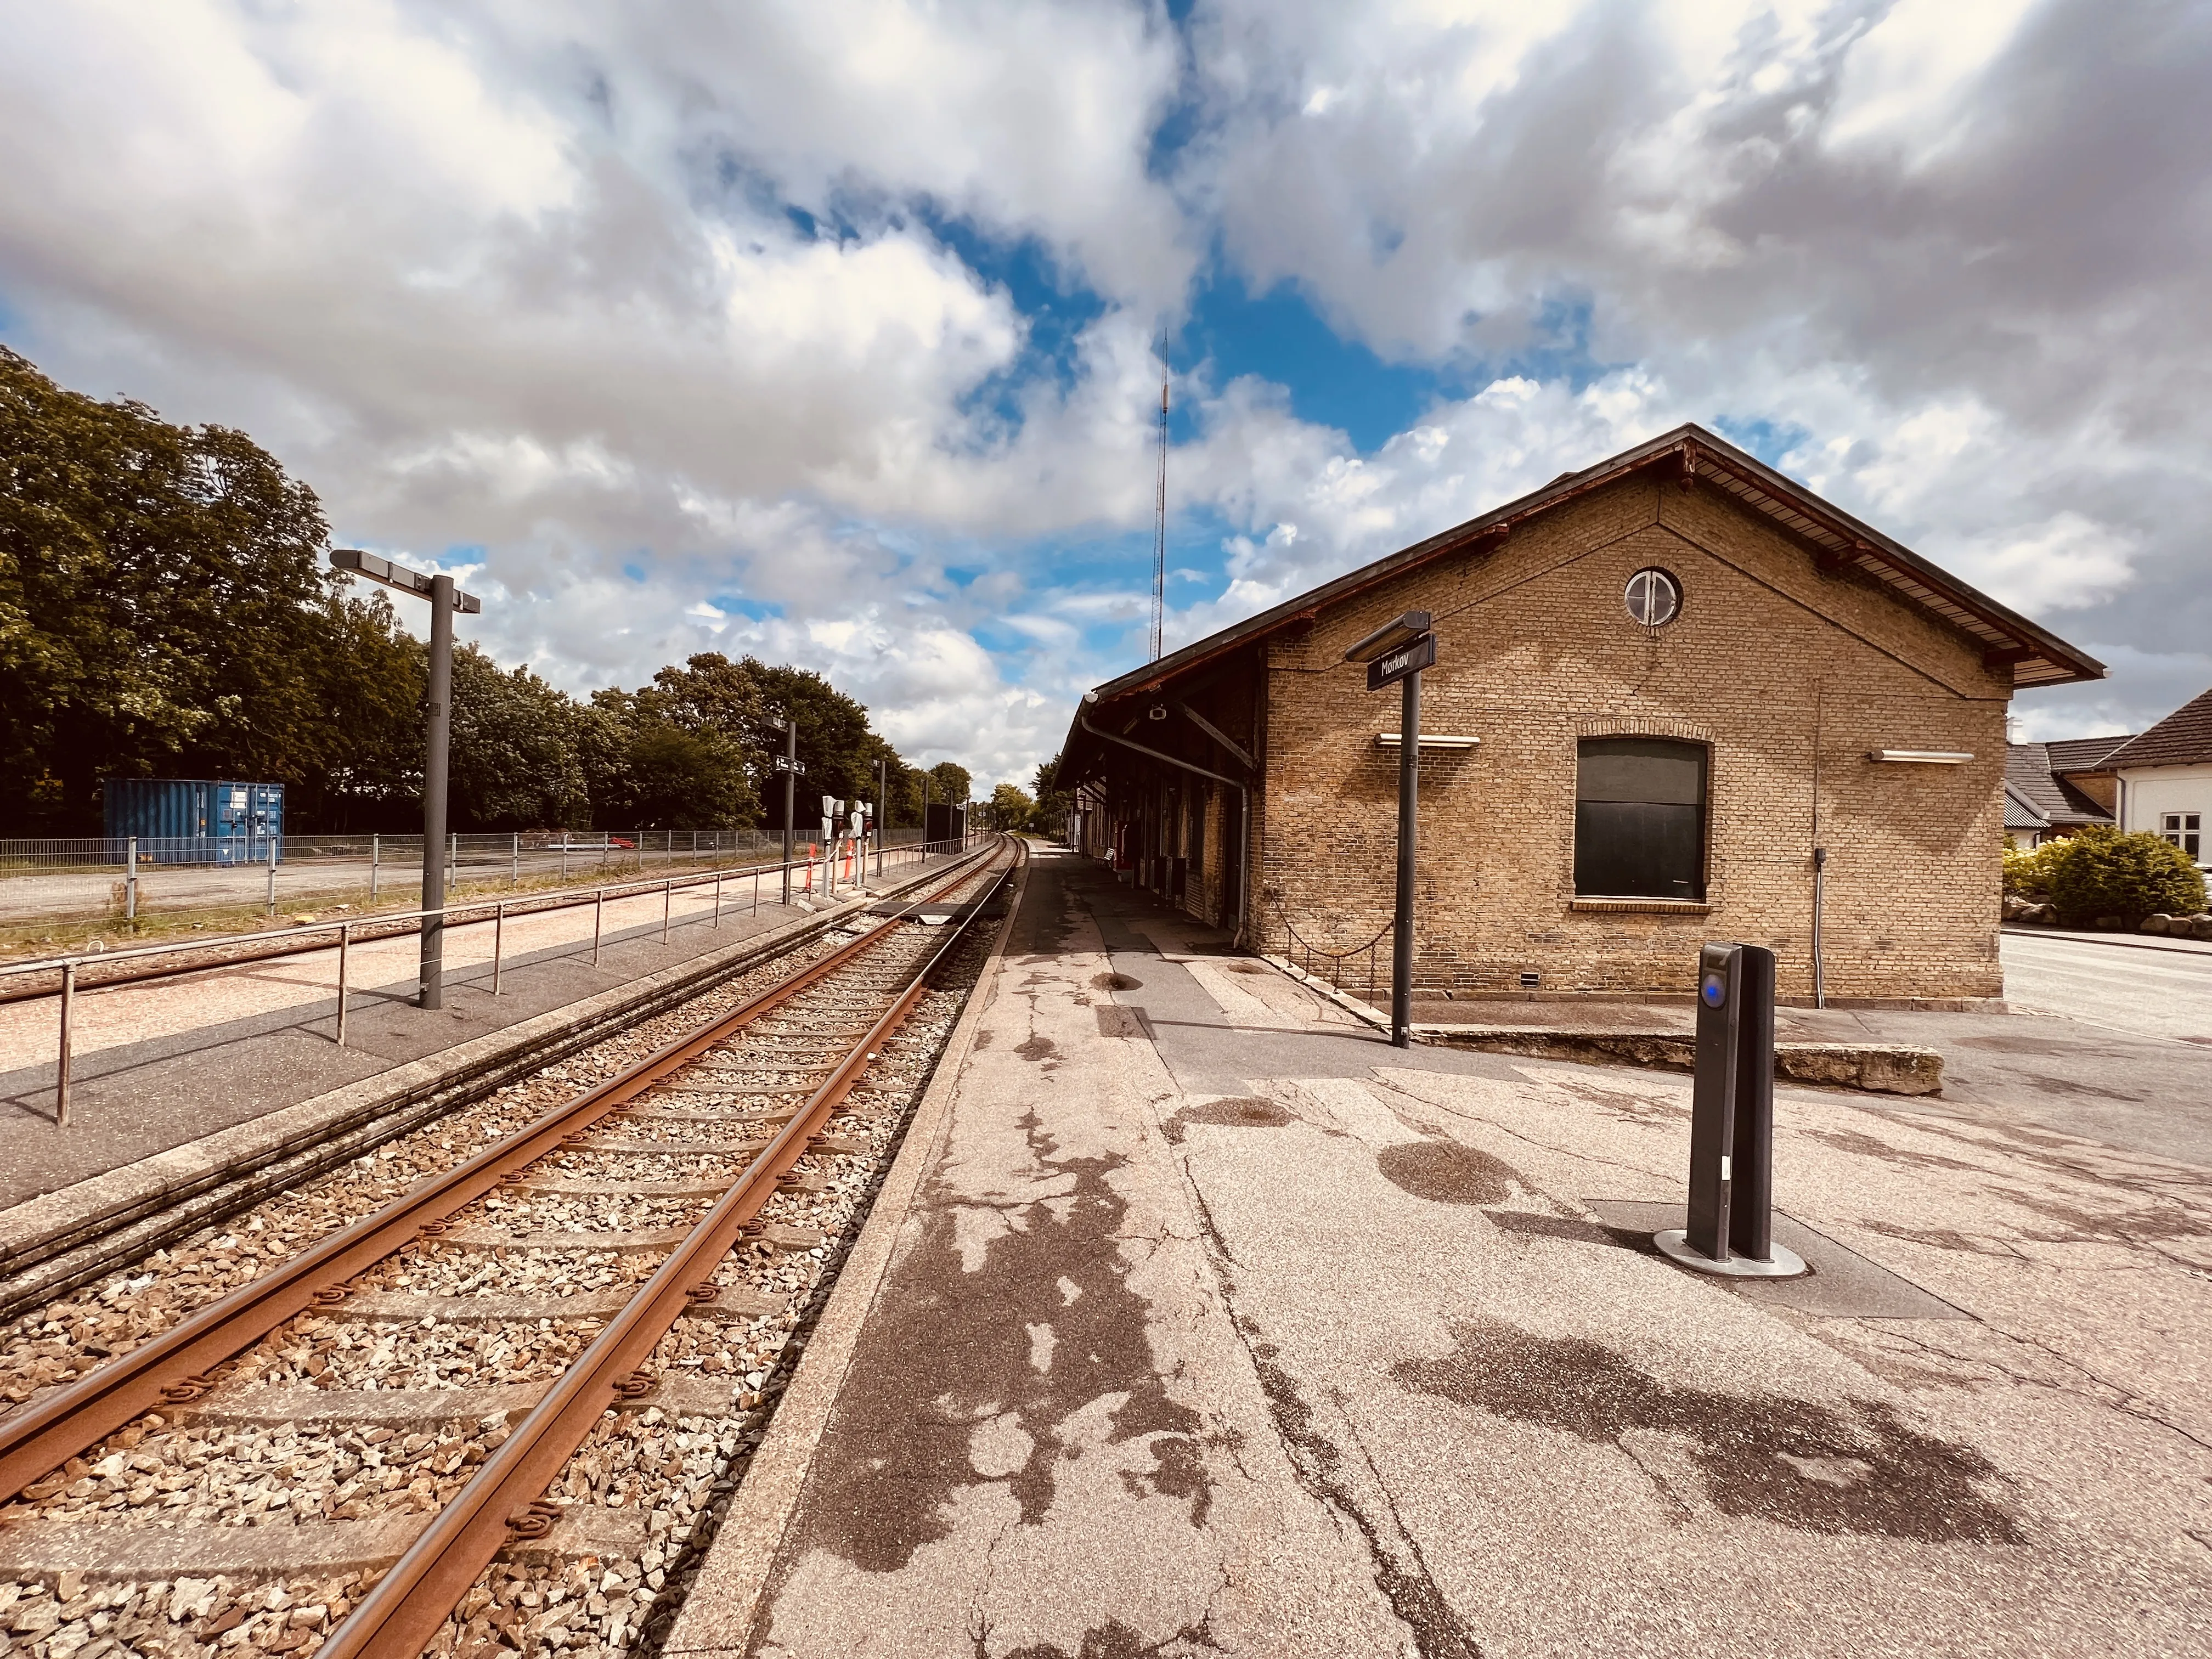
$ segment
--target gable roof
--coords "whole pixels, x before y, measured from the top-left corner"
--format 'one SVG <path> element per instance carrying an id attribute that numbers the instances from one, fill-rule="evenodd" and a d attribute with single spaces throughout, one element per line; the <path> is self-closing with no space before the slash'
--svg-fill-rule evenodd
<path id="1" fill-rule="evenodd" d="M 2094 757 L 2130 739 L 2124 738 L 2065 740 L 2060 743 L 2008 744 L 2006 756 L 2005 779 L 2008 828 L 2069 827 L 2112 823 L 2112 815 L 2065 776 L 2057 751 L 2065 749 L 2087 754 L 2091 763 L 2075 764 L 2071 770 L 2091 770 Z M 2015 798 L 2041 817 L 2041 824 L 2013 824 L 2011 801 Z"/>
<path id="2" fill-rule="evenodd" d="M 2106 758 L 2123 745 L 2134 741 L 2134 733 L 2112 736 L 2056 740 L 2039 745 L 2047 750 L 2051 770 L 2060 773 L 2106 769 Z"/>
<path id="3" fill-rule="evenodd" d="M 2105 757 L 2102 763 L 2106 769 L 2138 766 L 2212 763 L 2212 690 L 2209 690 Z"/>
<path id="4" fill-rule="evenodd" d="M 1823 568 L 1854 568 L 1890 586 L 1899 596 L 1978 642 L 1991 666 L 2010 665 L 2014 686 L 2069 684 L 2106 676 L 2105 665 L 1699 426 L 1687 423 L 1580 471 L 1566 473 L 1516 501 L 1336 579 L 1096 688 L 1099 702 L 1155 689 L 1176 676 L 1420 564 L 1508 532 L 1515 525 L 1642 469 L 1660 468 L 1674 477 L 1692 477 L 1727 491 L 1808 550 Z"/>
<path id="5" fill-rule="evenodd" d="M 2039 831 L 2051 827 L 2051 820 L 2008 779 L 2003 785 L 2003 826 L 2006 830 L 2024 830 Z"/>

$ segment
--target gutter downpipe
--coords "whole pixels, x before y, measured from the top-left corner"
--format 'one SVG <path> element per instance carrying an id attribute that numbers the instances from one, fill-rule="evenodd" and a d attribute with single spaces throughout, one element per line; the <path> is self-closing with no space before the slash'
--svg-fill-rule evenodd
<path id="1" fill-rule="evenodd" d="M 1824 847 L 1815 847 L 1813 851 L 1814 885 L 1812 933 L 1812 960 L 1815 1009 L 1826 1009 L 1822 950 L 1824 875 L 1828 850 Z"/>
<path id="2" fill-rule="evenodd" d="M 1161 752 L 1097 727 L 1090 722 L 1084 709 L 1096 702 L 1096 692 L 1087 692 L 1077 712 L 1077 726 L 1094 737 L 1184 770 L 1229 785 L 1239 793 L 1240 879 L 1237 894 L 1237 922 L 1231 945 L 1239 948 L 1244 944 L 1247 927 L 1246 893 L 1249 880 L 1249 784 Z"/>

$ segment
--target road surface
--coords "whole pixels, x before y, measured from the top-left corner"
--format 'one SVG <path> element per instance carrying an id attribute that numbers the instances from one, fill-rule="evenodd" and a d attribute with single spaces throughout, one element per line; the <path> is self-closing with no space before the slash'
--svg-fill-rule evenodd
<path id="1" fill-rule="evenodd" d="M 2017 1012 L 2051 1013 L 2120 1031 L 2212 1044 L 2212 943 L 2176 941 L 2166 948 L 2150 948 L 2110 940 L 2007 932 L 2001 939 L 2007 1002 Z"/>

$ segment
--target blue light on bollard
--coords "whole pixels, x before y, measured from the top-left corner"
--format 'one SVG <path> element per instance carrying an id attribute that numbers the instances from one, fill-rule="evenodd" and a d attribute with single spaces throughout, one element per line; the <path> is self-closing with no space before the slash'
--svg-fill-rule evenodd
<path id="1" fill-rule="evenodd" d="M 1736 1277 L 1790 1277 L 1808 1271 L 1802 1258 L 1772 1243 L 1771 1230 L 1775 959 L 1772 952 L 1755 945 L 1708 944 L 1701 949 L 1686 1226 L 1656 1234 L 1656 1247 L 1678 1264 L 1702 1272 Z"/>

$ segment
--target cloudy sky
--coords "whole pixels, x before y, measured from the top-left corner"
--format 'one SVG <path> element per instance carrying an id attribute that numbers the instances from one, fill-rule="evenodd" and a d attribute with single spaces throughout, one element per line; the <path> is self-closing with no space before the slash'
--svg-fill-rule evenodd
<path id="1" fill-rule="evenodd" d="M 1079 690 L 1143 659 L 1149 601 L 1158 337 L 1173 368 L 1170 644 L 1211 629 L 1686 418 L 1706 423 L 2114 665 L 2105 683 L 2021 698 L 2027 736 L 2137 728 L 2212 683 L 2212 4 L 2107 0 L 810 0 L 579 5 L 559 0 L 0 0 L 0 337 L 73 386 L 250 430 L 322 495 L 340 540 L 467 571 L 486 647 L 580 691 L 710 648 L 815 666 L 860 696 L 908 755 L 1017 779 L 1057 745 Z"/>

